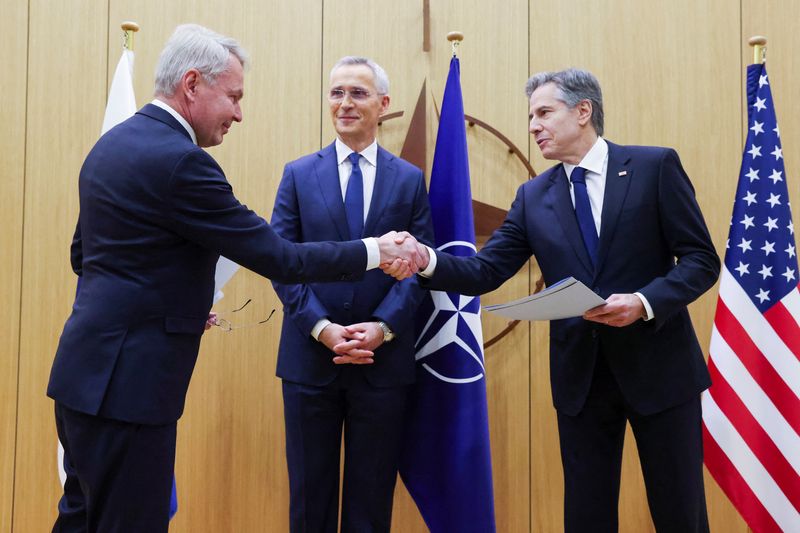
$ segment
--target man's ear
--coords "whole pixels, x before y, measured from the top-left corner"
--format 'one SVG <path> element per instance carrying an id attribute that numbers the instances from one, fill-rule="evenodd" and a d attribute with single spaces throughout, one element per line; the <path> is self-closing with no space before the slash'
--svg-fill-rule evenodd
<path id="1" fill-rule="evenodd" d="M 193 101 L 197 94 L 197 90 L 201 80 L 201 75 L 199 71 L 195 69 L 190 69 L 182 76 L 180 86 L 181 90 L 190 101 Z"/>
<path id="2" fill-rule="evenodd" d="M 578 120 L 580 125 L 584 126 L 590 122 L 593 111 L 593 107 L 590 100 L 582 100 L 577 104 L 578 114 Z"/>
<path id="3" fill-rule="evenodd" d="M 389 107 L 390 103 L 390 99 L 389 95 L 382 95 L 381 98 L 381 108 L 380 115 L 382 115 L 386 113 Z"/>

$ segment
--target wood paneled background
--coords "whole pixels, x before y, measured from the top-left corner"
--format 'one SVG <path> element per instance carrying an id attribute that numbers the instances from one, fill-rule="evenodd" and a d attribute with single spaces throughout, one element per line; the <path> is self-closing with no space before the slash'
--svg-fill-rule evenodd
<path id="1" fill-rule="evenodd" d="M 428 169 L 437 132 L 434 104 L 440 105 L 451 49 L 444 35 L 457 29 L 467 34 L 460 51 L 465 112 L 491 124 L 529 155 L 537 172 L 549 167 L 529 140 L 523 84 L 531 72 L 577 66 L 594 71 L 604 87 L 607 137 L 615 142 L 672 146 L 678 150 L 695 187 L 718 250 L 723 254 L 744 138 L 744 68 L 753 55 L 745 40 L 755 33 L 769 37 L 769 65 L 792 198 L 799 206 L 797 162 L 800 150 L 800 100 L 789 95 L 800 83 L 800 35 L 793 30 L 800 6 L 791 0 L 764 3 L 753 0 L 591 1 L 508 0 L 499 4 L 476 0 L 430 0 L 431 51 L 423 51 L 423 1 L 297 0 L 293 2 L 106 0 L 1 0 L 0 34 L 6 36 L 0 51 L 6 74 L 0 78 L 0 120 L 6 131 L 0 164 L 0 299 L 0 532 L 46 531 L 52 525 L 59 496 L 52 403 L 44 392 L 58 336 L 73 299 L 76 280 L 69 267 L 68 250 L 78 210 L 77 177 L 80 164 L 99 134 L 108 86 L 121 50 L 120 21 L 135 20 L 143 27 L 136 39 L 135 89 L 140 106 L 150 100 L 157 55 L 176 24 L 193 21 L 238 38 L 251 54 L 253 64 L 246 76 L 244 119 L 212 153 L 225 169 L 239 199 L 269 218 L 283 163 L 328 144 L 334 136 L 323 95 L 331 65 L 344 54 L 369 55 L 384 66 L 391 79 L 391 111 L 405 111 L 404 116 L 381 125 L 380 143 L 399 154 L 423 82 L 427 87 Z M 205 338 L 178 435 L 177 478 L 180 507 L 171 529 L 180 532 L 255 532 L 288 530 L 288 498 L 280 384 L 274 373 L 280 321 L 279 312 L 266 326 L 227 333 L 212 330 Z M 562 531 L 562 477 L 549 383 L 547 324 L 522 324 L 486 352 L 486 360 L 498 532 Z M 506 210 L 527 172 L 497 139 L 477 127 L 468 129 L 473 194 L 476 199 Z M 632 438 L 627 439 L 620 504 L 621 532 L 653 531 Z M 250 297 L 253 316 L 281 307 L 268 282 L 243 270 L 230 283 L 218 310 L 233 309 Z M 711 478 L 706 479 L 712 531 L 747 532 L 747 528 Z M 394 523 L 395 532 L 426 531 L 407 493 L 398 485 Z M 539 275 L 534 261 L 483 303 L 527 295 Z M 716 295 L 714 289 L 690 307 L 701 342 L 708 345 Z M 490 338 L 506 326 L 500 319 L 484 317 L 484 337 Z"/>

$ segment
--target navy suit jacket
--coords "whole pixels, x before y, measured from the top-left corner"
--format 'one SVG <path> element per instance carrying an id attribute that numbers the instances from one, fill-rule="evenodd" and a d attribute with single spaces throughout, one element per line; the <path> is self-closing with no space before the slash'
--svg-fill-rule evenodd
<path id="1" fill-rule="evenodd" d="M 192 143 L 188 133 L 168 112 L 150 104 L 100 138 L 82 165 L 79 182 L 80 212 L 73 248 L 73 268 L 81 277 L 81 287 L 60 339 L 49 382 L 48 396 L 76 411 L 135 423 L 166 424 L 179 419 L 207 317 L 212 303 L 215 265 L 220 253 L 263 276 L 290 282 L 309 280 L 359 279 L 366 268 L 366 247 L 359 241 L 344 243 L 293 244 L 279 237 L 267 222 L 238 202 L 220 167 L 208 153 Z"/>
<path id="2" fill-rule="evenodd" d="M 686 306 L 711 287 L 717 278 L 720 264 L 688 178 L 675 151 L 665 148 L 615 145 L 609 142 L 609 156 L 596 267 L 592 267 L 576 218 L 563 165 L 558 164 L 520 187 L 506 220 L 474 258 L 458 258 L 440 252 L 434 277 L 423 286 L 478 295 L 495 289 L 515 273 L 534 254 L 547 286 L 572 275 L 606 299 L 610 294 L 641 292 L 652 306 L 655 318 L 647 322 L 639 320 L 624 328 L 606 327 L 578 317 L 550 322 L 550 366 L 552 391 L 555 407 L 569 416 L 579 413 L 589 392 L 596 356 L 602 350 L 626 400 L 639 414 L 652 414 L 690 399 L 710 385 L 710 378 Z"/>
<path id="3" fill-rule="evenodd" d="M 284 306 L 284 316 L 276 375 L 286 380 L 309 385 L 322 386 L 331 382 L 342 369 L 332 362 L 333 353 L 309 334 L 319 320 L 326 317 L 341 325 L 378 320 L 385 321 L 397 336 L 376 350 L 374 364 L 364 366 L 366 378 L 373 386 L 396 386 L 412 383 L 415 377 L 414 336 L 415 311 L 424 293 L 415 278 L 398 282 L 379 271 L 370 271 L 361 280 L 321 284 L 286 285 L 272 282 Z M 287 164 L 277 193 L 272 220 L 273 227 L 280 235 L 294 242 L 309 242 L 323 240 L 347 240 L 349 233 L 339 179 L 335 143 L 323 149 Z M 418 168 L 378 147 L 375 185 L 362 236 L 379 236 L 391 230 L 406 230 L 424 242 L 432 242 L 430 211 L 423 174 Z"/>

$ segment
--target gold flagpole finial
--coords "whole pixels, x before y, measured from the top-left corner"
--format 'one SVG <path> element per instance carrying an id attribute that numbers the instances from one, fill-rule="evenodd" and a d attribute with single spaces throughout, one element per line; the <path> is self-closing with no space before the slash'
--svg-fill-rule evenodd
<path id="1" fill-rule="evenodd" d="M 457 50 L 460 43 L 464 38 L 464 33 L 457 31 L 452 31 L 447 34 L 447 38 L 452 44 L 453 57 L 457 55 Z"/>
<path id="2" fill-rule="evenodd" d="M 134 34 L 139 31 L 139 25 L 132 21 L 126 21 L 121 24 L 121 27 L 124 32 L 124 37 L 123 46 L 125 49 L 133 51 L 134 47 Z"/>
<path id="3" fill-rule="evenodd" d="M 748 40 L 748 44 L 753 47 L 754 53 L 754 64 L 763 64 L 766 59 L 766 48 L 767 41 L 766 37 L 760 36 L 753 36 Z"/>

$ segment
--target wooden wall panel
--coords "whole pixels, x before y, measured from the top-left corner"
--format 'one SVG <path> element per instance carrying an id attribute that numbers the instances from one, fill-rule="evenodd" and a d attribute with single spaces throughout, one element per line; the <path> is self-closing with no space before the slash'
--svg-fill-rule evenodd
<path id="1" fill-rule="evenodd" d="M 422 51 L 423 30 L 422 3 L 396 2 L 384 1 L 365 3 L 348 0 L 338 0 L 333 2 L 325 2 L 323 21 L 322 89 L 320 93 L 322 113 L 322 131 L 321 146 L 329 143 L 336 137 L 323 91 L 328 87 L 330 69 L 339 58 L 346 55 L 360 55 L 372 58 L 386 70 L 390 81 L 390 112 L 403 111 L 404 117 L 388 121 L 380 127 L 378 142 L 394 154 L 400 153 L 422 85 L 427 79 L 428 97 L 429 102 L 431 93 L 441 94 L 441 88 L 436 90 L 430 78 L 427 54 Z M 425 526 L 413 502 L 398 477 L 392 528 L 400 533 L 425 531 Z M 431 147 L 431 114 L 427 112 L 428 133 L 428 146 Z M 432 160 L 431 151 L 428 147 L 427 154 L 428 169 Z M 441 65 L 443 71 L 447 65 Z"/>
<path id="2" fill-rule="evenodd" d="M 463 31 L 465 38 L 458 51 L 461 69 L 461 83 L 466 113 L 486 122 L 501 132 L 527 155 L 526 140 L 527 108 L 520 86 L 526 77 L 527 53 L 527 2 L 516 0 L 503 3 L 503 10 L 491 2 L 455 1 L 431 2 L 431 41 L 434 49 L 430 55 L 429 73 L 436 100 L 440 107 L 452 49 L 445 35 L 452 30 Z M 531 525 L 530 500 L 531 485 L 529 396 L 532 385 L 528 361 L 543 355 L 529 351 L 529 324 L 521 323 L 507 336 L 485 352 L 496 521 L 498 531 L 527 531 Z M 527 170 L 500 140 L 478 126 L 467 130 L 472 192 L 474 199 L 504 210 L 509 209 L 518 187 L 529 178 Z M 483 305 L 519 298 L 531 292 L 530 268 L 524 268 L 499 289 L 480 298 Z M 507 320 L 483 312 L 484 339 L 491 339 L 506 327 Z M 433 154 L 435 135 L 435 131 L 430 133 L 429 153 Z"/>
<path id="3" fill-rule="evenodd" d="M 28 25 L 27 1 L 17 0 L 5 6 L 4 15 L 0 21 L 0 33 L 6 36 L 6 45 L 0 48 L 0 63 L 6 66 L 5 73 L 0 79 L 0 122 L 8 127 L 0 163 L 0 227 L 4 229 L 0 233 L 0 298 L 5 303 L 0 309 L 0 406 L 0 531 L 10 531 L 12 520 L 14 465 L 15 450 L 19 347 L 19 321 L 20 305 L 24 184 L 27 64 Z"/>
<path id="4" fill-rule="evenodd" d="M 56 462 L 56 437 L 52 401 L 45 396 L 47 381 L 58 338 L 74 297 L 76 278 L 70 269 L 69 248 L 78 212 L 77 182 L 79 169 L 84 157 L 99 135 L 106 98 L 106 6 L 90 0 L 59 3 L 31 0 L 27 92 L 27 141 L 22 294 L 20 345 L 18 430 L 16 464 L 14 531 L 44 531 L 52 526 L 60 490 Z"/>
<path id="5" fill-rule="evenodd" d="M 793 22 L 800 18 L 800 4 L 792 1 L 758 2 L 751 0 L 741 0 L 742 32 L 738 45 L 741 51 L 741 77 L 740 86 L 744 89 L 746 81 L 746 66 L 753 63 L 753 51 L 746 41 L 753 35 L 767 36 L 767 64 L 769 79 L 779 126 L 786 176 L 795 224 L 798 223 L 800 200 L 800 123 L 797 119 L 800 114 L 800 105 L 795 92 L 800 82 L 800 59 L 797 54 L 800 44 L 800 38 Z M 717 504 L 712 509 L 714 522 L 727 523 L 740 521 L 735 510 L 713 480 L 709 478 L 708 483 L 714 488 L 713 501 Z M 742 139 L 740 143 L 740 158 L 746 131 L 746 98 L 743 91 L 741 99 L 742 117 Z"/>
<path id="6" fill-rule="evenodd" d="M 800 123 L 797 119 L 800 114 L 800 101 L 792 95 L 800 82 L 800 58 L 796 52 L 800 47 L 800 37 L 792 24 L 786 21 L 797 20 L 800 15 L 800 4 L 789 0 L 765 3 L 742 0 L 742 37 L 739 43 L 742 51 L 742 86 L 744 86 L 745 66 L 753 63 L 752 48 L 747 45 L 747 39 L 754 35 L 762 35 L 768 38 L 767 67 L 780 130 L 788 186 L 793 207 L 800 206 Z M 799 209 L 795 207 L 793 211 L 795 220 L 798 220 Z M 743 94 L 742 101 L 743 112 L 746 118 L 745 99 Z"/>
<path id="7" fill-rule="evenodd" d="M 697 196 L 719 250 L 723 252 L 741 151 L 739 43 L 738 10 L 728 1 L 711 1 L 700 4 L 688 1 L 647 3 L 619 0 L 611 4 L 572 0 L 561 4 L 556 12 L 549 4 L 532 0 L 530 14 L 530 71 L 555 70 L 571 66 L 586 68 L 595 73 L 603 86 L 606 117 L 606 137 L 619 143 L 664 145 L 676 148 L 697 190 Z M 652 529 L 634 446 L 629 432 L 624 462 L 620 506 L 622 531 L 646 531 Z M 708 346 L 717 289 L 712 289 L 690 308 L 701 344 Z M 562 526 L 559 518 L 540 530 L 557 532 Z M 547 165 L 534 145 L 534 159 L 541 169 Z M 534 501 L 546 494 L 545 486 L 534 486 Z M 737 531 L 724 521 L 725 531 Z M 547 446 L 558 446 L 553 440 Z"/>

